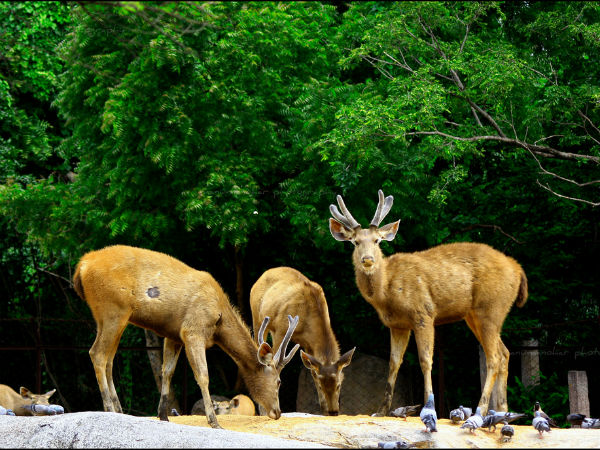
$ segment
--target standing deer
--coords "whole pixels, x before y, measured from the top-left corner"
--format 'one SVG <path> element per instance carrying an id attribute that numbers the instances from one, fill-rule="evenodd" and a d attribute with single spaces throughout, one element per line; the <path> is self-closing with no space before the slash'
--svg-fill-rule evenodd
<path id="1" fill-rule="evenodd" d="M 292 341 L 300 345 L 304 349 L 300 352 L 303 363 L 309 369 L 315 384 L 322 413 L 326 415 L 339 415 L 339 397 L 344 376 L 342 371 L 351 361 L 355 348 L 350 350 L 340 357 L 339 345 L 331 327 L 327 304 L 323 290 L 320 285 L 310 280 L 299 271 L 290 267 L 277 267 L 265 271 L 251 289 L 250 298 L 254 331 L 266 316 L 273 319 L 256 337 L 262 340 L 264 331 L 271 332 L 274 347 L 282 340 L 285 328 L 285 316 L 289 314 L 303 316 L 303 321 L 295 330 L 291 337 Z"/>
<path id="2" fill-rule="evenodd" d="M 385 258 L 379 247 L 381 240 L 391 241 L 396 235 L 400 220 L 378 227 L 392 207 L 393 196 L 385 197 L 379 189 L 379 204 L 368 229 L 363 229 L 347 209 L 340 194 L 337 198 L 342 214 L 335 205 L 329 205 L 332 216 L 329 220 L 330 232 L 336 240 L 354 243 L 353 261 L 357 286 L 365 299 L 375 308 L 382 323 L 391 329 L 391 349 L 386 392 L 378 414 L 387 415 L 390 409 L 396 377 L 412 331 L 415 335 L 420 363 L 424 378 L 424 396 L 426 400 L 432 392 L 431 375 L 435 325 L 465 320 L 486 353 L 487 376 L 479 402 L 482 414 L 486 414 L 492 389 L 497 378 L 497 410 L 508 411 L 506 394 L 509 354 L 500 337 L 502 325 L 515 300 L 518 307 L 523 307 L 528 295 L 527 278 L 521 266 L 513 259 L 485 244 L 468 242 L 444 244 L 420 252 L 410 253 L 397 253 Z"/>
<path id="3" fill-rule="evenodd" d="M 267 410 L 271 418 L 278 419 L 281 414 L 279 399 L 280 372 L 298 348 L 285 355 L 287 345 L 298 319 L 290 325 L 276 354 L 267 342 L 255 343 L 248 328 L 237 311 L 232 306 L 220 285 L 209 273 L 196 270 L 165 254 L 145 249 L 127 246 L 115 245 L 85 254 L 78 263 L 73 279 L 76 292 L 89 306 L 97 325 L 97 336 L 89 352 L 93 363 L 105 411 L 122 412 L 112 377 L 113 360 L 122 334 L 129 323 L 151 330 L 164 338 L 161 396 L 158 409 L 160 420 L 167 420 L 168 397 L 171 381 L 181 349 L 185 346 L 185 351 L 202 394 L 208 422 L 212 428 L 221 428 L 217 421 L 208 388 L 209 382 L 205 350 L 215 344 L 222 348 L 236 363 L 252 397 Z"/>

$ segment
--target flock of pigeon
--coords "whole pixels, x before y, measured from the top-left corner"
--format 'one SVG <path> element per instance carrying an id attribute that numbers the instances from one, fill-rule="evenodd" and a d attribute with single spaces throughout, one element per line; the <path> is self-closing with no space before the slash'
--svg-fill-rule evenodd
<path id="1" fill-rule="evenodd" d="M 460 427 L 473 433 L 479 428 L 496 431 L 496 426 L 502 423 L 503 425 L 500 431 L 503 442 L 507 442 L 511 440 L 514 434 L 514 429 L 510 423 L 527 415 L 523 413 L 500 412 L 490 409 L 485 417 L 481 415 L 481 410 L 479 406 L 473 415 L 472 409 L 462 406 L 450 412 L 450 418 L 453 424 L 463 422 Z M 540 403 L 536 401 L 534 405 L 532 425 L 542 439 L 544 432 L 550 432 L 552 427 L 558 427 L 555 421 L 542 410 Z M 434 404 L 434 395 L 430 394 L 425 405 L 421 410 L 419 416 L 425 427 L 425 432 L 437 432 L 437 415 Z M 571 425 L 583 428 L 593 428 L 600 429 L 600 419 L 588 418 L 582 414 L 569 414 L 566 418 Z M 404 418 L 414 415 L 418 412 L 420 405 L 399 407 L 391 412 L 390 416 Z M 410 448 L 412 445 L 405 441 L 396 442 L 380 442 L 377 447 L 386 449 L 399 448 Z"/>

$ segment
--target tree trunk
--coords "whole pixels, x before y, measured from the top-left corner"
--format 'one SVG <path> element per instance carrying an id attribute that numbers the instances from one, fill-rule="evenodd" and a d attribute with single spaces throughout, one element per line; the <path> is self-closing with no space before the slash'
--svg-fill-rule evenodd
<path id="1" fill-rule="evenodd" d="M 147 347 L 159 347 L 159 349 L 150 349 L 146 351 L 148 355 L 153 374 L 157 388 L 160 395 L 162 382 L 162 349 L 162 339 L 152 331 L 145 329 L 146 343 Z M 184 414 L 181 410 L 173 389 L 171 389 L 169 393 L 168 402 L 168 411 L 170 416 L 173 408 L 177 410 L 179 413 Z"/>
<path id="2" fill-rule="evenodd" d="M 236 274 L 236 304 L 243 319 L 248 323 L 252 323 L 250 319 L 246 317 L 246 309 L 244 299 L 243 276 L 243 257 L 241 253 L 241 249 L 239 245 L 235 245 L 234 250 L 234 258 Z M 238 369 L 234 390 L 237 392 L 244 390 L 245 386 L 244 382 Z"/>

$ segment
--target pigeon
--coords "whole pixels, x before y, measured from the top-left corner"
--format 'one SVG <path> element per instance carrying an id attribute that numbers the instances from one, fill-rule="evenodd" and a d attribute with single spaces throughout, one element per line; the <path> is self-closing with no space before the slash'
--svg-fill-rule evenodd
<path id="1" fill-rule="evenodd" d="M 507 424 L 509 423 L 505 420 L 503 421 L 504 425 L 501 429 L 501 434 L 503 437 L 503 441 L 506 442 L 511 440 L 513 435 L 514 435 L 514 428 L 510 425 Z"/>
<path id="2" fill-rule="evenodd" d="M 581 428 L 587 428 L 600 429 L 600 419 L 594 418 L 587 418 L 582 421 Z"/>
<path id="3" fill-rule="evenodd" d="M 52 414 L 64 414 L 64 409 L 62 406 L 52 404 L 54 405 L 50 405 L 47 407 L 55 412 Z"/>
<path id="4" fill-rule="evenodd" d="M 534 417 L 532 423 L 533 427 L 539 432 L 539 437 L 542 438 L 542 435 L 544 431 L 549 432 L 551 431 L 550 427 L 549 422 L 546 418 L 543 417 L 541 411 L 537 410 L 534 415 Z"/>
<path id="5" fill-rule="evenodd" d="M 472 409 L 470 408 L 466 408 L 461 405 L 460 404 L 459 408 L 455 409 L 450 412 L 450 418 L 452 422 L 456 424 L 461 421 L 465 420 L 472 415 Z"/>
<path id="6" fill-rule="evenodd" d="M 28 405 L 23 405 L 23 409 L 30 411 L 35 414 L 38 415 L 53 415 L 57 414 L 57 411 L 51 407 L 51 405 L 30 404 Z"/>
<path id="7" fill-rule="evenodd" d="M 558 427 L 558 426 L 555 421 L 542 410 L 539 401 L 536 401 L 534 407 L 534 417 L 536 412 L 536 411 L 540 411 L 541 417 L 546 419 L 551 427 Z"/>
<path id="8" fill-rule="evenodd" d="M 512 422 L 526 415 L 522 413 L 506 412 L 497 412 L 491 409 L 488 412 L 488 414 L 483 420 L 482 428 L 488 428 L 489 432 L 493 426 L 495 433 L 496 427 L 500 422 L 506 421 L 508 423 Z"/>
<path id="9" fill-rule="evenodd" d="M 177 408 L 172 408 L 171 412 L 173 416 L 180 416 L 180 415 L 176 409 Z"/>
<path id="10" fill-rule="evenodd" d="M 8 415 L 15 416 L 15 414 L 13 411 L 13 410 L 5 408 L 1 406 L 0 407 L 0 415 Z"/>
<path id="11" fill-rule="evenodd" d="M 407 416 L 412 416 L 416 415 L 417 411 L 422 406 L 419 404 L 420 405 L 406 406 L 399 407 L 392 411 L 390 413 L 391 416 L 396 417 L 404 418 L 405 422 Z"/>
<path id="12" fill-rule="evenodd" d="M 437 432 L 436 424 L 437 422 L 437 414 L 435 410 L 434 401 L 434 393 L 430 393 L 427 402 L 420 412 L 420 417 L 426 428 L 426 431 L 431 432 Z"/>
<path id="13" fill-rule="evenodd" d="M 399 440 L 401 441 L 383 442 L 379 442 L 378 444 L 378 448 L 387 449 L 405 449 L 417 447 L 415 445 L 403 440 Z"/>
<path id="14" fill-rule="evenodd" d="M 483 423 L 483 418 L 481 414 L 481 408 L 477 407 L 475 414 L 465 420 L 465 421 L 460 428 L 467 428 L 472 433 L 474 433 L 476 429 L 481 427 Z"/>
<path id="15" fill-rule="evenodd" d="M 570 423 L 572 427 L 575 426 L 581 426 L 584 419 L 586 419 L 586 415 L 582 414 L 574 413 L 575 414 L 571 414 L 567 415 L 566 420 Z"/>

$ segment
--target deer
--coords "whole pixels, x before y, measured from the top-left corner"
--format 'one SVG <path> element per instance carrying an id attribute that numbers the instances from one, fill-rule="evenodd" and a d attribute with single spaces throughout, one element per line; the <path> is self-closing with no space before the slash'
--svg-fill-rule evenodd
<path id="1" fill-rule="evenodd" d="M 243 415 L 256 416 L 256 409 L 252 400 L 247 396 L 243 394 L 238 394 L 228 401 L 214 402 L 215 411 L 217 415 Z"/>
<path id="2" fill-rule="evenodd" d="M 395 382 L 412 330 L 416 341 L 420 366 L 424 377 L 424 399 L 433 393 L 431 375 L 434 344 L 434 326 L 465 320 L 485 352 L 487 373 L 479 403 L 483 416 L 487 413 L 491 393 L 496 381 L 496 410 L 508 411 L 506 392 L 507 386 L 509 353 L 500 336 L 503 323 L 513 304 L 523 308 L 528 296 L 527 277 L 521 265 L 514 259 L 484 243 L 462 242 L 442 244 L 425 250 L 412 253 L 398 253 L 385 257 L 379 247 L 381 240 L 392 241 L 398 231 L 400 220 L 379 226 L 392 207 L 393 196 L 384 197 L 383 191 L 379 190 L 377 211 L 366 230 L 350 214 L 340 194 L 336 196 L 340 211 L 335 204 L 330 204 L 329 228 L 334 240 L 351 242 L 354 246 L 352 257 L 357 287 L 366 301 L 374 307 L 381 322 L 390 329 L 391 344 L 388 376 L 384 398 L 376 415 L 387 415 L 390 410 Z"/>
<path id="3" fill-rule="evenodd" d="M 276 352 L 270 345 L 262 340 L 255 342 L 248 327 L 218 282 L 207 272 L 197 270 L 166 254 L 148 249 L 122 245 L 114 245 L 87 253 L 81 257 L 74 272 L 73 285 L 76 292 L 89 306 L 97 326 L 97 334 L 89 353 L 93 364 L 105 411 L 123 413 L 114 384 L 112 373 L 113 361 L 121 337 L 128 323 L 153 331 L 164 338 L 161 393 L 158 409 L 159 418 L 168 422 L 167 411 L 171 381 L 181 349 L 185 347 L 185 352 L 202 395 L 208 423 L 213 428 L 222 428 L 217 421 L 209 390 L 209 378 L 205 350 L 216 344 L 234 360 L 252 398 L 266 409 L 270 418 L 279 419 L 281 415 L 279 403 L 280 372 L 296 353 L 298 346 L 286 354 L 287 344 L 300 318 L 290 319 L 288 328 Z"/>
<path id="4" fill-rule="evenodd" d="M 316 387 L 321 410 L 324 415 L 337 416 L 340 410 L 339 401 L 342 383 L 344 378 L 343 369 L 349 365 L 356 347 L 340 356 L 339 345 L 331 326 L 327 303 L 322 287 L 294 268 L 284 266 L 269 269 L 263 273 L 253 286 L 250 293 L 250 304 L 254 330 L 267 316 L 273 319 L 255 336 L 262 341 L 264 332 L 271 333 L 274 346 L 283 340 L 285 329 L 285 316 L 290 314 L 301 315 L 303 319 L 291 336 L 291 340 L 301 346 L 300 354 L 302 362 L 310 372 Z"/>
<path id="5" fill-rule="evenodd" d="M 30 408 L 31 405 L 39 405 L 50 406 L 49 399 L 56 391 L 56 389 L 52 389 L 44 394 L 35 394 L 25 387 L 20 387 L 19 393 L 18 393 L 8 385 L 0 384 L 0 405 L 8 410 L 12 410 L 17 416 L 23 416 L 44 415 L 46 414 L 36 412 L 35 408 Z"/>

